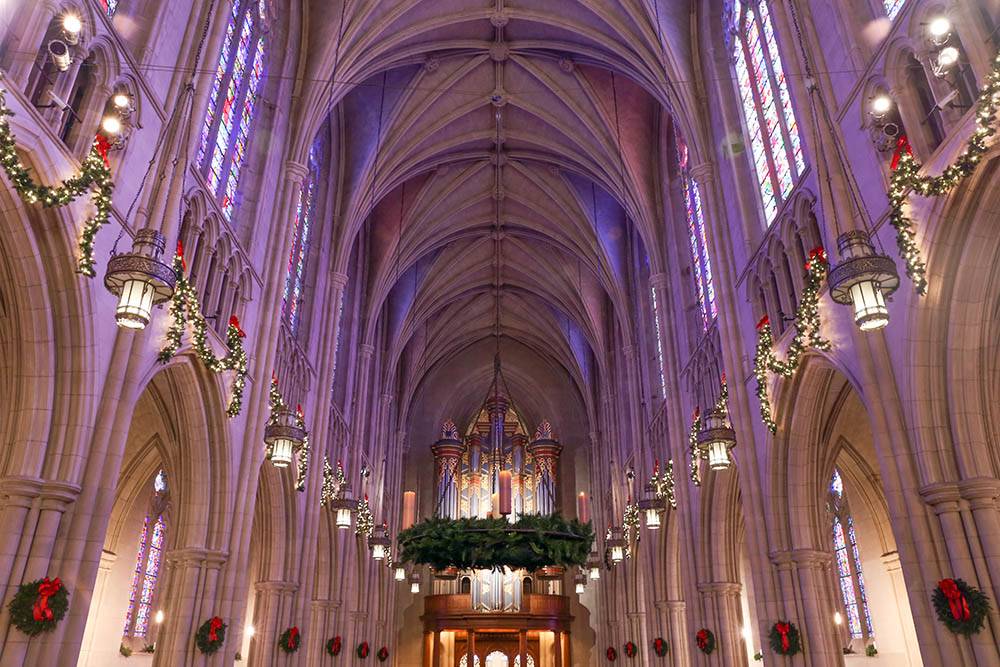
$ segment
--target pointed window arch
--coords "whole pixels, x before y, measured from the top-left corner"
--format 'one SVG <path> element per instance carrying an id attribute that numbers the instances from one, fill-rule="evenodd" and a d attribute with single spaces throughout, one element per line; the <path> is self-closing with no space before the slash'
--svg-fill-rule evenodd
<path id="1" fill-rule="evenodd" d="M 221 51 L 202 131 L 198 163 L 205 172 L 206 184 L 217 199 L 226 218 L 231 219 L 234 211 L 239 179 L 245 162 L 248 140 L 265 65 L 265 26 L 267 11 L 265 0 L 237 0 L 234 4 Z"/>
<path id="2" fill-rule="evenodd" d="M 132 581 L 123 634 L 124 637 L 143 637 L 147 635 L 158 590 L 159 576 L 168 528 L 166 514 L 168 494 L 167 480 L 164 471 L 160 470 L 154 480 L 150 508 L 143 523 Z"/>
<path id="3" fill-rule="evenodd" d="M 798 178 L 806 170 L 798 127 L 777 43 L 767 0 L 734 0 L 731 15 L 730 30 L 736 79 L 756 177 L 765 219 L 768 225 L 774 220 L 780 204 L 789 196 Z"/>
<path id="4" fill-rule="evenodd" d="M 853 638 L 865 638 L 874 636 L 854 526 L 848 503 L 841 472 L 835 468 L 829 484 L 828 505 L 832 515 L 832 530 L 833 546 L 839 582 L 847 618 L 848 628 Z"/>
<path id="5" fill-rule="evenodd" d="M 301 318 L 300 310 L 304 288 L 305 271 L 311 239 L 311 233 L 316 203 L 317 191 L 321 169 L 321 157 L 322 149 L 319 136 L 310 147 L 307 176 L 301 187 L 292 227 L 292 243 L 286 269 L 286 277 L 283 298 L 283 313 L 293 333 L 297 331 Z"/>

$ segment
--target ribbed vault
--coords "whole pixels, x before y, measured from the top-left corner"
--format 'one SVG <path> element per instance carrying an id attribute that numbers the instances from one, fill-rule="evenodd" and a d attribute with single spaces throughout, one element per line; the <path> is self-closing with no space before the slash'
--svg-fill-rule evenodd
<path id="1" fill-rule="evenodd" d="M 594 420 L 602 379 L 612 372 L 614 354 L 635 343 L 637 266 L 663 270 L 659 254 L 646 252 L 662 243 L 665 174 L 663 140 L 673 111 L 686 105 L 670 80 L 689 80 L 691 8 L 687 2 L 528 0 L 460 0 L 384 2 L 370 0 L 351 3 L 311 2 L 307 11 L 308 57 L 303 65 L 298 143 L 304 150 L 328 114 L 332 120 L 335 203 L 333 245 L 326 250 L 335 271 L 345 271 L 360 246 L 367 266 L 361 297 L 362 342 L 385 345 L 383 373 L 397 388 L 403 420 L 415 408 L 416 395 L 439 397 L 441 417 L 472 418 L 492 378 L 497 290 L 504 366 L 512 391 L 566 393 L 575 408 L 562 399 L 548 401 L 548 408 L 563 413 L 526 416 Z M 497 283 L 497 237 L 502 257 Z"/>

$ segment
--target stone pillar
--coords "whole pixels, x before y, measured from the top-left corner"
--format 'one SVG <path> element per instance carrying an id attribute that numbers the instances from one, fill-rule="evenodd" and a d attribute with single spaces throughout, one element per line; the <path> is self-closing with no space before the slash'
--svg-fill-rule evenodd
<path id="1" fill-rule="evenodd" d="M 265 581 L 257 583 L 255 587 L 257 598 L 254 610 L 254 624 L 256 633 L 252 641 L 248 667 L 270 667 L 276 664 L 282 664 L 282 658 L 285 654 L 278 650 L 277 641 L 286 628 L 288 614 L 294 594 L 298 587 L 296 583 L 283 581 Z"/>
<path id="2" fill-rule="evenodd" d="M 909 603 L 898 552 L 894 551 L 883 555 L 881 560 L 890 578 L 898 616 L 894 627 L 898 628 L 898 632 L 901 636 L 900 640 L 905 656 L 907 665 L 915 666 L 922 664 L 920 654 L 913 651 L 918 646 L 918 642 L 911 617 L 904 617 L 903 610 L 909 610 Z M 846 629 L 846 624 L 841 627 Z M 849 641 L 849 631 L 847 633 Z"/>
<path id="3" fill-rule="evenodd" d="M 655 604 L 659 614 L 660 621 L 667 630 L 666 638 L 669 645 L 668 659 L 673 667 L 687 667 L 690 663 L 689 659 L 690 651 L 682 649 L 692 641 L 691 635 L 688 631 L 686 619 L 686 606 L 684 600 L 659 600 Z"/>
<path id="4" fill-rule="evenodd" d="M 514 522 L 525 513 L 524 500 L 525 479 L 524 470 L 525 448 L 527 443 L 527 437 L 522 434 L 514 434 L 511 438 L 511 456 L 512 464 L 511 477 L 512 509 Z"/>
<path id="5" fill-rule="evenodd" d="M 712 618 L 714 627 L 708 627 L 716 636 L 717 643 L 716 654 L 719 656 L 712 661 L 713 665 L 717 664 L 729 667 L 743 667 L 748 664 L 745 647 L 742 637 L 741 626 L 740 598 L 741 584 L 734 582 L 706 582 L 698 584 L 698 589 L 704 600 L 708 618 Z"/>
<path id="6" fill-rule="evenodd" d="M 462 441 L 456 437 L 457 433 L 450 433 L 440 439 L 431 447 L 435 462 L 436 480 L 435 514 L 440 517 L 447 518 L 458 518 L 459 502 L 459 482 L 461 458 L 465 450 Z"/>
<path id="7" fill-rule="evenodd" d="M 558 463 L 562 448 L 554 434 L 551 425 L 547 420 L 543 420 L 536 430 L 535 437 L 527 449 L 534 459 L 536 483 L 535 487 L 536 505 L 536 511 L 541 514 L 550 514 L 557 510 L 557 489 Z"/>

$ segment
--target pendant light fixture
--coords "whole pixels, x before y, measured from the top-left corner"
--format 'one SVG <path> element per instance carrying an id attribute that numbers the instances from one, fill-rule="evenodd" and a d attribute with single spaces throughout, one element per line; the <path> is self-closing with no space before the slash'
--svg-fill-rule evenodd
<path id="1" fill-rule="evenodd" d="M 273 465 L 277 468 L 286 468 L 291 465 L 295 452 L 303 446 L 306 434 L 305 430 L 300 424 L 299 416 L 284 405 L 265 427 L 264 440 L 267 447 L 268 457 Z"/>
<path id="2" fill-rule="evenodd" d="M 726 413 L 721 409 L 716 408 L 708 412 L 704 418 L 704 426 L 697 436 L 698 444 L 702 451 L 707 457 L 710 469 L 717 471 L 728 469 L 732 464 L 729 452 L 736 444 L 735 431 L 728 425 Z"/>

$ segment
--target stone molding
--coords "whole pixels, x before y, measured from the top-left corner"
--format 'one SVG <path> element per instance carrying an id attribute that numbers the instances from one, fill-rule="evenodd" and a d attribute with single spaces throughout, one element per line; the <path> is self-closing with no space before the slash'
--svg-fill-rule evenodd
<path id="1" fill-rule="evenodd" d="M 196 547 L 190 547 L 175 549 L 165 553 L 165 561 L 169 564 L 173 566 L 183 565 L 184 566 L 194 565 L 199 566 L 206 566 L 210 569 L 219 569 L 228 560 L 228 551 L 214 550 Z"/>
<path id="2" fill-rule="evenodd" d="M 272 580 L 256 582 L 254 585 L 255 590 L 262 592 L 294 592 L 298 590 L 299 586 L 296 582 Z"/>
<path id="3" fill-rule="evenodd" d="M 931 506 L 936 514 L 948 512 L 958 511 L 961 498 L 958 484 L 951 482 L 939 482 L 920 487 L 919 492 L 924 502 Z"/>
<path id="4" fill-rule="evenodd" d="M 696 589 L 701 593 L 707 595 L 716 596 L 739 595 L 742 589 L 741 583 L 736 582 L 699 582 Z"/>
<path id="5" fill-rule="evenodd" d="M 339 609 L 342 605 L 342 601 L 338 600 L 333 600 L 313 599 L 310 603 L 313 609 L 317 609 L 327 611 Z"/>
<path id="6" fill-rule="evenodd" d="M 11 476 L 0 479 L 0 497 L 4 497 L 8 501 L 4 504 L 19 507 L 28 508 L 32 506 L 34 499 L 40 495 L 45 482 L 39 478 L 24 476 Z"/>

